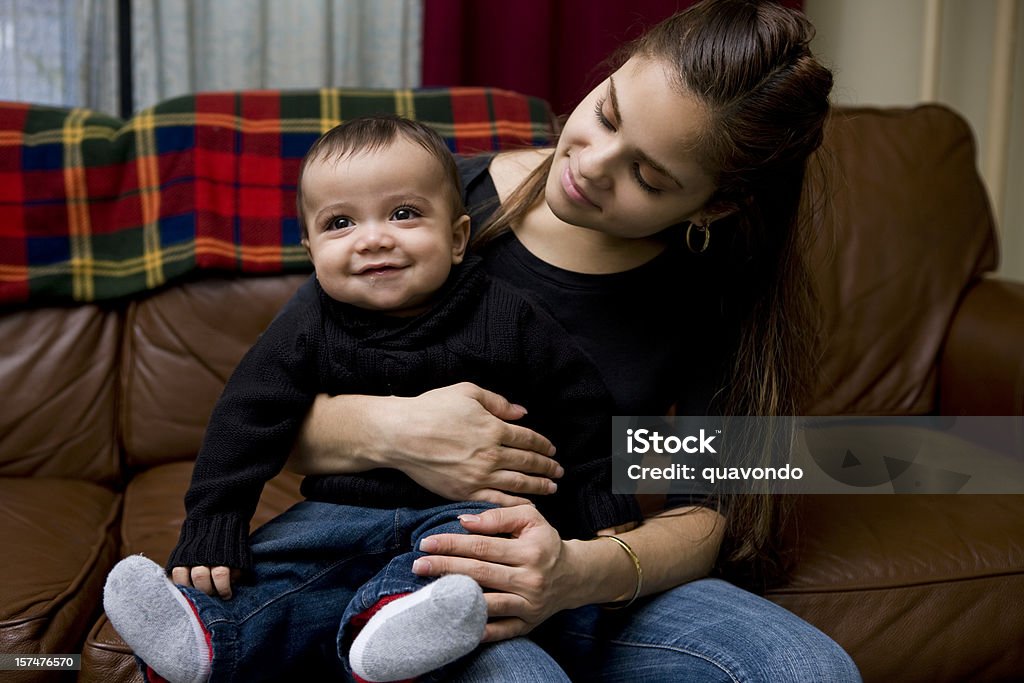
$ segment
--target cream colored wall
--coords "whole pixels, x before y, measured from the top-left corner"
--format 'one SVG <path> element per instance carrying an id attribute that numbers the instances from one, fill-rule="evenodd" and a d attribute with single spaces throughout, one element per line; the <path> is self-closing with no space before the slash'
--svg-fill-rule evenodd
<path id="1" fill-rule="evenodd" d="M 922 101 L 922 75 L 925 69 L 926 21 L 929 0 L 805 0 L 803 8 L 818 30 L 812 47 L 823 61 L 834 69 L 836 80 L 834 99 L 837 103 L 888 106 L 911 106 Z M 989 95 L 999 0 L 941 0 L 938 79 L 936 100 L 957 109 L 970 123 L 978 140 L 979 166 L 991 192 L 998 176 L 989 169 Z M 1002 257 L 999 274 L 1024 281 L 1024 0 L 1009 0 L 1016 3 L 1016 39 L 1013 51 L 1011 105 L 1005 183 L 1001 190 L 1003 200 L 995 210 L 999 225 Z"/>

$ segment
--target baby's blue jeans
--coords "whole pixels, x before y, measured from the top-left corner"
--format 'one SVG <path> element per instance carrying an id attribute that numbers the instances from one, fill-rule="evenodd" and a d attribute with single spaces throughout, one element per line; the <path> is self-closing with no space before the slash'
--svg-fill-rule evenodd
<path id="1" fill-rule="evenodd" d="M 305 680 L 352 680 L 346 657 L 350 636 L 346 627 L 351 617 L 372 607 L 382 596 L 414 591 L 433 580 L 412 575 L 411 562 L 424 554 L 416 550 L 420 538 L 437 533 L 465 533 L 456 516 L 493 507 L 487 504 L 457 503 L 426 510 L 363 508 L 305 501 L 258 529 L 252 536 L 254 567 L 250 577 L 234 587 L 234 598 L 226 601 L 183 587 L 211 636 L 214 653 L 212 681 Z M 531 683 L 553 681 L 703 682 L 708 681 L 824 682 L 843 683 L 861 680 L 851 658 L 828 636 L 790 612 L 762 598 L 718 579 L 703 579 L 639 601 L 626 610 L 608 611 L 595 606 L 561 612 L 528 636 L 484 645 L 452 665 L 419 680 L 491 681 Z"/>

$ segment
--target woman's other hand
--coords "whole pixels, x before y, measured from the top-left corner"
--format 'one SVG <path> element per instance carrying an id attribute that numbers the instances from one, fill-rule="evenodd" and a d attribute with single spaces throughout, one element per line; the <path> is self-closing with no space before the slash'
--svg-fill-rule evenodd
<path id="1" fill-rule="evenodd" d="M 643 583 L 633 561 L 620 545 L 599 536 L 590 540 L 563 540 L 533 505 L 490 509 L 478 514 L 459 517 L 468 534 L 439 534 L 422 539 L 419 550 L 430 554 L 415 561 L 413 571 L 422 576 L 439 576 L 451 573 L 466 574 L 491 591 L 484 594 L 490 619 L 483 640 L 501 640 L 526 634 L 556 612 L 590 604 L 619 603 L 640 595 L 657 593 L 707 575 L 717 556 L 725 526 L 723 517 L 715 510 L 699 507 L 671 509 L 647 519 L 633 530 L 623 532 L 620 540 L 627 541 L 643 566 Z"/>
<path id="2" fill-rule="evenodd" d="M 354 473 L 377 467 L 399 469 L 425 488 L 448 499 L 489 502 L 503 507 L 529 503 L 523 495 L 546 495 L 557 490 L 553 480 L 564 474 L 554 457 L 555 448 L 547 438 L 527 428 L 509 422 L 522 418 L 527 411 L 497 394 L 466 382 L 429 391 L 412 398 L 358 396 L 318 397 L 306 421 L 297 451 L 291 455 L 288 468 L 301 474 Z"/>
<path id="3" fill-rule="evenodd" d="M 578 583 L 570 543 L 561 540 L 558 533 L 532 505 L 489 509 L 478 515 L 462 515 L 459 519 L 470 534 L 439 534 L 422 539 L 419 550 L 432 554 L 416 560 L 412 568 L 418 575 L 433 576 L 455 573 L 468 575 L 485 588 L 496 592 L 485 592 L 489 618 L 483 641 L 496 641 L 527 634 L 557 611 L 583 604 L 573 595 Z M 509 537 L 495 537 L 496 533 Z"/>

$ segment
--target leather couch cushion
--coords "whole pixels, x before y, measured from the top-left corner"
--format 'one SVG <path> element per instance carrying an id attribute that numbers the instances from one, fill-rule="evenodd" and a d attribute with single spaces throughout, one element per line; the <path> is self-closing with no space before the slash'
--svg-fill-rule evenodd
<path id="1" fill-rule="evenodd" d="M 810 180 L 817 191 L 812 201 L 821 206 L 812 265 L 825 309 L 826 349 L 811 415 L 856 414 L 868 415 L 923 414 L 935 410 L 937 360 L 945 334 L 967 283 L 997 264 L 995 233 L 987 196 L 975 166 L 976 151 L 970 128 L 960 116 L 943 107 L 930 105 L 909 109 L 845 109 L 834 113 L 822 152 L 817 158 L 829 176 L 823 189 L 819 174 Z"/>
<path id="2" fill-rule="evenodd" d="M 1021 354 L 1021 341 L 1024 337 L 1024 282 L 1003 280 L 993 278 L 981 280 L 965 293 L 946 339 L 940 371 L 940 415 L 1024 415 L 1024 358 Z"/>
<path id="3" fill-rule="evenodd" d="M 121 499 L 119 494 L 90 482 L 35 477 L 0 479 L 0 547 L 4 548 L 0 564 L 0 651 L 8 653 L 70 654 L 79 652 L 86 633 L 99 611 L 98 599 L 107 573 L 117 559 L 117 520 Z"/>
<path id="4" fill-rule="evenodd" d="M 3 409 L 0 413 L 0 477 L 66 477 L 106 484 L 112 484 L 119 476 L 119 464 L 114 440 L 116 374 L 120 335 L 120 316 L 96 306 L 81 306 L 74 308 L 47 308 L 6 312 L 0 318 L 0 385 L 3 389 Z"/>
<path id="5" fill-rule="evenodd" d="M 1024 641 L 1021 598 L 1024 594 L 1024 496 L 1000 495 L 878 495 L 824 496 L 801 497 L 788 542 L 800 550 L 795 574 L 787 587 L 770 592 L 769 598 L 822 628 L 848 651 L 861 668 L 865 680 L 910 681 L 1012 680 L 1024 670 L 1024 648 L 1007 649 L 1000 644 Z M 969 657 L 945 655 L 966 650 L 973 654 Z"/>
<path id="6" fill-rule="evenodd" d="M 184 516 L 183 498 L 191 476 L 192 462 L 178 462 L 154 467 L 140 473 L 132 479 L 125 493 L 124 510 L 121 531 L 123 542 L 122 555 L 143 554 L 162 564 L 167 558 L 177 539 Z M 102 683 L 140 680 L 131 653 L 104 615 L 93 627 L 83 649 L 82 668 L 79 681 Z M 253 530 L 301 499 L 298 490 L 301 477 L 289 472 L 284 472 L 266 485 L 251 526 Z"/>
<path id="7" fill-rule="evenodd" d="M 185 516 L 184 499 L 192 474 L 193 462 L 178 462 L 151 468 L 136 475 L 129 484 L 125 493 L 124 509 L 121 527 L 122 555 L 143 554 L 163 565 L 176 543 Z M 285 471 L 266 484 L 250 527 L 255 529 L 302 499 L 299 490 L 301 476 Z"/>
<path id="8" fill-rule="evenodd" d="M 286 277 L 210 279 L 183 284 L 132 304 L 128 312 L 126 357 L 131 359 L 124 369 L 123 436 L 127 464 L 134 468 L 196 457 L 210 413 L 228 378 L 243 355 L 307 276 L 299 275 Z"/>

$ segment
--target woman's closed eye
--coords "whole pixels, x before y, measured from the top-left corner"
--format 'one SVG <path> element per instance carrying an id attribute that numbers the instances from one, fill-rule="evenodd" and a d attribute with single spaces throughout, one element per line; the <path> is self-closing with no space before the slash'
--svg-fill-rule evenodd
<path id="1" fill-rule="evenodd" d="M 653 186 L 644 179 L 641 173 L 639 162 L 632 165 L 632 171 L 634 179 L 643 191 L 653 195 L 661 194 L 662 190 Z M 617 130 L 614 123 L 604 113 L 605 98 L 601 98 L 595 105 L 595 114 L 601 126 L 610 131 L 614 132 Z"/>
<path id="2" fill-rule="evenodd" d="M 633 163 L 633 174 L 636 181 L 638 183 L 642 190 L 650 194 L 656 195 L 660 194 L 662 190 L 653 186 L 646 182 L 642 176 L 639 163 Z"/>
<path id="3" fill-rule="evenodd" d="M 595 114 L 599 123 L 608 130 L 615 131 L 615 127 L 609 118 L 604 113 L 604 105 L 606 101 L 605 97 L 597 101 L 595 108 Z"/>

